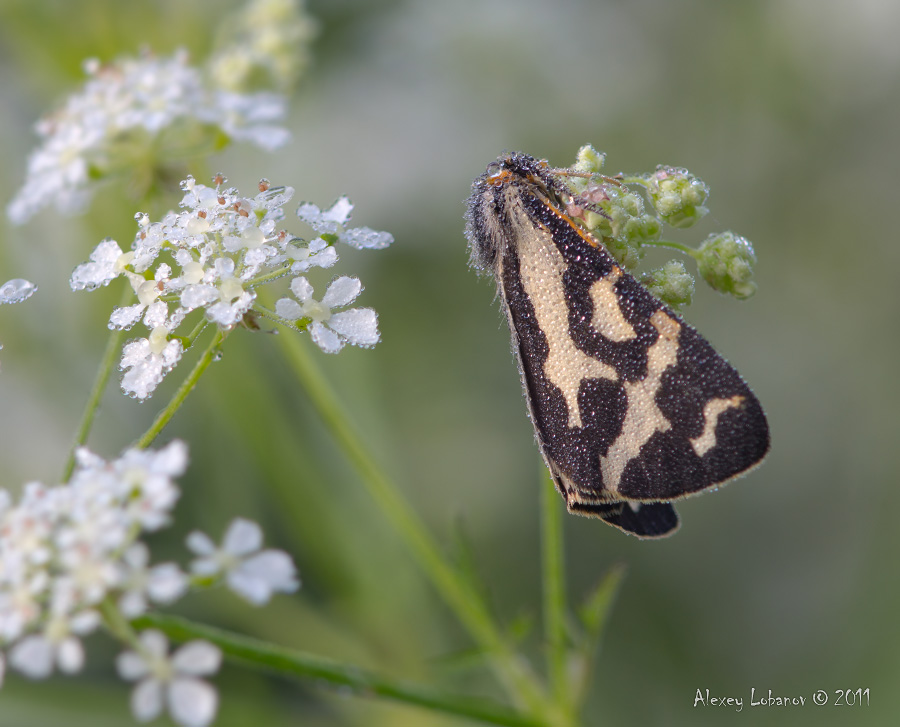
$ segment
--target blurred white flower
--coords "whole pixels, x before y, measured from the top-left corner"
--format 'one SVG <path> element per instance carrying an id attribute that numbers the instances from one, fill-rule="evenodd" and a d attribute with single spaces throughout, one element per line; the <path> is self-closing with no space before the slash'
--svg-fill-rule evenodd
<path id="1" fill-rule="evenodd" d="M 120 567 L 120 578 L 122 594 L 119 600 L 119 607 L 125 617 L 134 618 L 146 612 L 148 604 L 147 599 L 164 604 L 171 603 L 180 598 L 187 590 L 189 584 L 188 578 L 175 563 L 163 563 L 149 568 L 150 551 L 144 543 L 138 542 L 128 548 L 123 555 Z"/>
<path id="2" fill-rule="evenodd" d="M 266 82 L 281 90 L 289 89 L 308 64 L 308 45 L 315 32 L 315 23 L 303 12 L 302 3 L 295 0 L 251 0 L 224 23 L 222 42 L 209 64 L 211 72 L 219 85 L 232 90 L 244 90 L 253 83 Z"/>
<path id="3" fill-rule="evenodd" d="M 222 546 L 218 547 L 206 534 L 196 531 L 190 534 L 187 541 L 188 548 L 200 557 L 192 562 L 191 570 L 197 575 L 205 577 L 223 575 L 229 588 L 255 605 L 267 604 L 274 592 L 295 592 L 299 586 L 293 561 L 287 553 L 279 550 L 261 550 L 263 538 L 262 531 L 256 523 L 238 518 L 233 521 L 225 533 Z"/>
<path id="4" fill-rule="evenodd" d="M 328 287 L 321 301 L 312 298 L 313 288 L 307 279 L 301 276 L 294 279 L 291 284 L 291 289 L 296 299 L 283 298 L 276 302 L 276 313 L 283 318 L 294 321 L 309 318 L 308 327 L 313 340 L 325 353 L 337 353 L 347 343 L 363 347 L 371 347 L 379 341 L 380 335 L 377 326 L 377 314 L 371 308 L 356 308 L 338 312 L 332 310 L 348 305 L 356 299 L 363 289 L 359 279 L 343 276 L 335 279 Z"/>
<path id="5" fill-rule="evenodd" d="M 188 462 L 186 445 L 176 441 L 157 451 L 128 449 L 122 456 L 109 462 L 81 447 L 76 453 L 76 467 L 68 483 L 53 488 L 30 482 L 16 503 L 5 490 L 0 490 L 0 641 L 8 650 L 9 664 L 33 679 L 48 676 L 55 666 L 66 672 L 79 671 L 85 657 L 80 637 L 96 629 L 100 619 L 93 607 L 109 596 L 132 606 L 132 614 L 145 594 L 155 601 L 170 602 L 185 591 L 186 577 L 169 564 L 148 568 L 145 546 L 134 544 L 143 532 L 164 526 L 180 493 L 172 478 L 182 475 Z"/>
<path id="6" fill-rule="evenodd" d="M 13 223 L 22 224 L 39 210 L 51 204 L 66 215 L 83 211 L 99 181 L 121 173 L 132 165 L 146 164 L 148 154 L 157 165 L 179 159 L 184 155 L 184 138 L 226 135 L 229 139 L 249 141 L 271 151 L 287 142 L 290 133 L 273 123 L 284 119 L 286 108 L 285 98 L 274 94 L 241 94 L 219 88 L 189 63 L 186 51 L 180 51 L 165 59 L 147 54 L 139 58 L 122 58 L 108 65 L 92 60 L 84 64 L 89 78 L 82 88 L 68 98 L 64 106 L 35 126 L 43 142 L 29 157 L 26 181 L 6 210 Z"/>
<path id="7" fill-rule="evenodd" d="M 138 681 L 131 698 L 132 713 L 138 721 L 144 722 L 157 718 L 166 706 L 173 720 L 185 727 L 205 727 L 215 718 L 218 705 L 218 694 L 210 684 L 198 677 L 217 673 L 221 663 L 221 650 L 205 641 L 192 641 L 182 646 L 170 657 L 168 653 L 168 641 L 163 633 L 153 630 L 147 630 L 140 634 L 140 651 L 125 651 L 117 658 L 117 669 L 122 678 L 129 681 Z"/>
<path id="8" fill-rule="evenodd" d="M 54 614 L 49 620 L 42 633 L 26 637 L 14 645 L 9 654 L 10 664 L 29 678 L 36 679 L 47 678 L 52 672 L 55 664 L 64 673 L 75 673 L 82 668 L 84 661 L 84 649 L 78 636 L 87 634 L 96 629 L 100 622 L 98 614 L 93 611 L 83 611 L 75 615 L 63 614 Z"/>

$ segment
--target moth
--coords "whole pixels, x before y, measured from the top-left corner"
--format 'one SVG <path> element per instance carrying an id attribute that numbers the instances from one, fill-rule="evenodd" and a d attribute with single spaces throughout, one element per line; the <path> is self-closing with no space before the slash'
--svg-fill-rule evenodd
<path id="1" fill-rule="evenodd" d="M 680 526 L 673 502 L 723 484 L 759 465 L 769 449 L 768 425 L 760 403 L 734 368 L 693 328 L 620 267 L 603 245 L 564 211 L 574 195 L 549 165 L 519 152 L 501 156 L 476 180 L 468 203 L 467 228 L 472 266 L 493 275 L 508 322 L 530 415 L 542 455 L 570 512 L 594 517 L 642 539 L 668 536 Z"/>

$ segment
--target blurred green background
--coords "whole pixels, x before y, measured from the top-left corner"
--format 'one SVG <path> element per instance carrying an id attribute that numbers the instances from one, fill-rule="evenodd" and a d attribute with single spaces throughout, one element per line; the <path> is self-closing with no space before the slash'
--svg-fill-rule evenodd
<path id="1" fill-rule="evenodd" d="M 339 271 L 360 276 L 367 287 L 359 303 L 377 308 L 384 340 L 374 349 L 315 355 L 380 461 L 448 548 L 464 533 L 497 610 L 507 621 L 540 613 L 538 518 L 539 459 L 493 287 L 468 270 L 462 216 L 470 182 L 503 150 L 522 150 L 564 167 L 585 142 L 607 152 L 609 171 L 646 171 L 661 163 L 687 167 L 712 186 L 711 215 L 683 239 L 698 241 L 714 230 L 732 229 L 754 242 L 759 293 L 746 303 L 724 298 L 700 285 L 687 317 L 749 380 L 768 412 L 774 445 L 766 465 L 731 488 L 682 504 L 683 530 L 663 543 L 639 542 L 593 520 L 566 518 L 570 595 L 578 600 L 617 562 L 629 569 L 604 642 L 585 725 L 886 725 L 900 718 L 900 614 L 897 383 L 900 248 L 895 230 L 900 92 L 900 5 L 892 0 L 638 1 L 405 1 L 319 0 L 308 5 L 319 26 L 311 67 L 292 103 L 293 143 L 275 156 L 237 146 L 212 163 L 245 191 L 261 177 L 297 188 L 295 199 L 327 205 L 344 192 L 356 203 L 355 223 L 392 231 L 397 241 L 387 252 L 345 252 Z M 196 527 L 218 535 L 236 514 L 261 521 L 270 542 L 295 554 L 305 587 L 259 611 L 221 592 L 186 598 L 177 611 L 244 632 L 425 682 L 447 679 L 462 691 L 496 694 L 486 671 L 459 669 L 458 655 L 471 645 L 367 496 L 290 375 L 273 337 L 240 330 L 163 438 L 184 437 L 193 456 L 174 526 L 150 541 L 157 559 L 184 558 L 183 536 Z M 71 293 L 67 276 L 102 237 L 132 240 L 134 204 L 121 190 L 105 189 L 84 218 L 64 219 L 48 211 L 20 229 L 0 224 L 0 278 L 29 277 L 41 291 L 24 305 L 0 307 L 0 457 L 4 487 L 57 479 L 105 341 L 105 319 L 119 292 Z M 6 0 L 0 4 L 0 199 L 9 200 L 23 180 L 33 122 L 81 82 L 80 61 L 93 55 L 105 60 L 149 46 L 162 55 L 182 46 L 203 59 L 217 18 L 235 3 Z M 217 680 L 223 696 L 218 725 L 457 725 L 465 722 L 227 667 Z M 115 676 L 109 640 L 96 636 L 84 675 L 35 684 L 11 674 L 0 692 L 0 726 L 129 725 L 128 687 Z M 148 404 L 137 404 L 111 386 L 89 445 L 111 457 L 144 430 L 177 382 L 177 371 Z M 813 690 L 871 689 L 869 708 L 810 705 Z M 806 707 L 749 708 L 751 691 L 808 697 Z M 746 700 L 743 712 L 693 706 L 697 688 Z"/>

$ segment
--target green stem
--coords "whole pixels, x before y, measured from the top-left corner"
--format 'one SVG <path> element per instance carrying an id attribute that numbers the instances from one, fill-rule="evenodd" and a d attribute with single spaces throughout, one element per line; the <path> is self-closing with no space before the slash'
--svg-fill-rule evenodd
<path id="1" fill-rule="evenodd" d="M 272 280 L 285 276 L 291 272 L 291 264 L 287 264 L 279 268 L 268 272 L 255 277 L 246 282 L 246 286 L 250 288 L 254 288 Z"/>
<path id="2" fill-rule="evenodd" d="M 490 658 L 490 663 L 501 682 L 516 702 L 533 714 L 542 714 L 547 706 L 543 690 L 526 663 L 515 653 L 499 630 L 479 594 L 447 561 L 431 535 L 401 494 L 398 488 L 382 471 L 367 450 L 339 404 L 335 394 L 313 361 L 306 344 L 292 334 L 281 339 L 297 377 L 305 387 L 307 394 L 327 427 L 358 472 L 370 494 L 407 545 L 434 586 L 482 649 Z"/>
<path id="3" fill-rule="evenodd" d="M 103 622 L 109 632 L 120 641 L 134 649 L 141 650 L 141 646 L 136 632 L 132 625 L 123 615 L 121 609 L 108 597 L 99 604 L 98 609 L 103 619 Z"/>
<path id="4" fill-rule="evenodd" d="M 697 259 L 698 254 L 695 249 L 680 243 L 672 241 L 659 240 L 657 241 L 642 241 L 641 244 L 647 246 L 665 247 L 668 248 L 675 249 Z"/>
<path id="5" fill-rule="evenodd" d="M 184 402 L 196 385 L 200 377 L 213 360 L 217 350 L 228 333 L 217 329 L 208 346 L 201 356 L 188 376 L 177 390 L 168 404 L 159 414 L 150 427 L 136 442 L 134 446 L 140 449 L 145 448 L 150 445 Z"/>
<path id="6" fill-rule="evenodd" d="M 541 462 L 541 499 L 543 598 L 545 632 L 549 678 L 557 709 L 564 715 L 568 714 L 569 698 L 567 664 L 568 648 L 566 634 L 566 608 L 563 531 L 561 505 L 555 486 L 546 475 L 546 469 Z"/>
<path id="7" fill-rule="evenodd" d="M 511 727 L 544 727 L 542 722 L 490 701 L 448 694 L 438 690 L 389 678 L 361 668 L 290 649 L 172 616 L 146 615 L 133 622 L 137 629 L 158 628 L 175 641 L 202 639 L 216 645 L 231 659 L 284 676 L 293 676 L 326 682 L 337 687 L 349 687 L 362 696 L 378 696 L 444 713 L 471 718 L 486 723 Z"/>
<path id="8" fill-rule="evenodd" d="M 291 329 L 293 331 L 301 333 L 307 329 L 297 326 L 295 322 L 286 319 L 280 316 L 275 312 L 257 302 L 252 309 L 255 313 L 280 326 Z"/>
<path id="9" fill-rule="evenodd" d="M 116 329 L 110 332 L 99 368 L 75 436 L 73 444 L 63 470 L 62 482 L 67 482 L 71 476 L 75 465 L 75 451 L 87 441 L 93 422 L 114 366 L 124 334 L 124 330 Z M 133 291 L 130 285 L 125 285 L 119 306 L 127 306 L 133 299 Z"/>

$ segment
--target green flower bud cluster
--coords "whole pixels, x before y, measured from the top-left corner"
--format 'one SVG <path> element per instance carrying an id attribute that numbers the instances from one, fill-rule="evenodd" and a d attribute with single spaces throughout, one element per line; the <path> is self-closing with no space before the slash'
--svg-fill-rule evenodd
<path id="1" fill-rule="evenodd" d="M 630 176 L 623 175 L 605 176 L 602 172 L 606 156 L 589 145 L 580 148 L 574 165 L 561 173 L 561 180 L 567 184 L 573 195 L 565 211 L 602 242 L 608 251 L 624 269 L 634 272 L 644 255 L 646 247 L 665 247 L 675 249 L 694 258 L 704 279 L 715 290 L 741 298 L 750 297 L 757 288 L 751 278 L 755 255 L 749 241 L 730 232 L 711 235 L 696 249 L 678 242 L 661 239 L 664 224 L 676 228 L 689 228 L 707 214 L 708 185 L 685 169 L 661 165 L 652 173 Z M 690 304 L 694 288 L 694 280 L 681 262 L 673 260 L 660 267 L 644 274 L 641 279 L 645 286 L 664 303 L 677 309 Z"/>
<path id="2" fill-rule="evenodd" d="M 717 291 L 730 294 L 740 299 L 749 297 L 755 293 L 757 286 L 752 280 L 752 267 L 757 260 L 752 246 L 748 240 L 731 232 L 724 232 L 710 235 L 700 246 L 695 255 L 700 273 L 709 285 Z"/>
<path id="3" fill-rule="evenodd" d="M 704 205 L 709 196 L 709 188 L 703 181 L 691 174 L 685 169 L 660 165 L 654 173 L 645 177 L 648 195 L 653 206 L 664 222 L 675 228 L 686 228 L 691 226 L 708 213 L 708 209 Z"/>
<path id="4" fill-rule="evenodd" d="M 656 216 L 645 212 L 642 197 L 626 187 L 611 183 L 605 183 L 599 186 L 590 187 L 575 200 L 575 205 L 589 204 L 595 209 L 585 208 L 581 215 L 588 230 L 602 239 L 609 250 L 622 266 L 630 270 L 636 266 L 644 254 L 643 245 L 658 240 L 661 234 L 661 224 Z M 602 210 L 603 214 L 593 210 Z"/>
<path id="5" fill-rule="evenodd" d="M 647 272 L 641 275 L 640 282 L 654 295 L 671 308 L 678 310 L 691 304 L 694 288 L 694 277 L 687 272 L 683 262 L 672 260 L 661 267 Z"/>
<path id="6" fill-rule="evenodd" d="M 642 245 L 658 240 L 661 234 L 661 224 L 656 215 L 645 213 L 643 197 L 615 179 L 607 178 L 600 183 L 584 176 L 572 176 L 566 179 L 575 196 L 568 210 L 573 217 L 581 219 L 588 230 L 602 240 L 610 252 L 625 269 L 634 270 L 643 255 Z M 571 169 L 579 175 L 590 175 L 599 174 L 605 162 L 605 155 L 586 144 L 579 150 L 576 161 Z"/>

